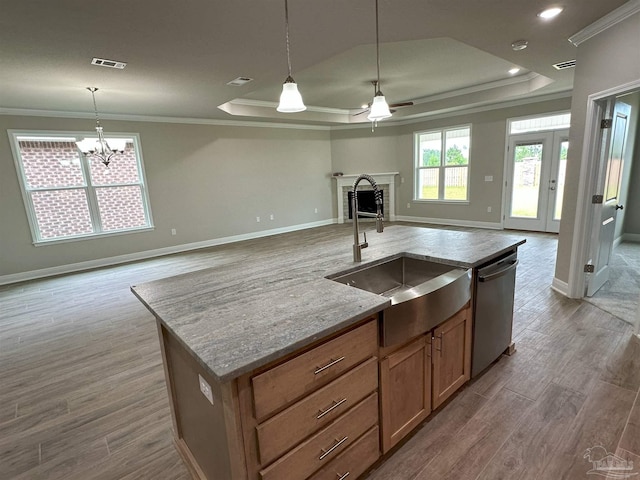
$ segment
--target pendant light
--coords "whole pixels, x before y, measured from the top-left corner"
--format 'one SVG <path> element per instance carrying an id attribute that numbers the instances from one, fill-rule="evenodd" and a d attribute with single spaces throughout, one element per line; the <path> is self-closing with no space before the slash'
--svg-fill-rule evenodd
<path id="1" fill-rule="evenodd" d="M 370 112 L 367 118 L 374 123 L 392 116 L 385 98 L 380 88 L 380 66 L 379 43 L 379 29 L 378 0 L 375 0 L 376 26 L 376 47 L 377 69 L 377 91 L 376 91 L 371 105 Z"/>
<path id="2" fill-rule="evenodd" d="M 299 93 L 297 85 L 291 75 L 290 45 L 289 36 L 288 0 L 285 0 L 285 13 L 286 35 L 286 47 L 288 67 L 288 75 L 283 85 L 283 89 L 280 98 L 280 102 L 277 108 L 277 112 L 290 113 L 300 112 L 306 110 L 306 106 L 304 104 L 300 93 Z"/>
<path id="3" fill-rule="evenodd" d="M 100 160 L 104 165 L 108 167 L 111 160 L 114 155 L 123 154 L 126 146 L 126 139 L 112 139 L 110 146 L 104 137 L 103 128 L 100 123 L 95 98 L 95 92 L 99 89 L 94 87 L 86 87 L 92 94 L 94 109 L 96 120 L 96 125 L 97 139 L 90 138 L 86 138 L 80 141 L 76 141 L 77 146 L 85 156 L 93 156 Z"/>

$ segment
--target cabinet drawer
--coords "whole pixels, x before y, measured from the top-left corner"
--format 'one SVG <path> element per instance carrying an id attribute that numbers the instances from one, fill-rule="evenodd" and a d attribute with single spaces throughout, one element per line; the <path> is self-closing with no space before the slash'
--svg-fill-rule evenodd
<path id="1" fill-rule="evenodd" d="M 368 358 L 376 355 L 377 349 L 377 321 L 371 321 L 366 324 L 340 336 L 265 372 L 252 378 L 255 414 L 257 422 L 261 422 L 268 416 L 283 406 L 288 404 L 326 384 L 347 370 Z"/>
<path id="2" fill-rule="evenodd" d="M 257 427 L 257 432 L 261 464 L 267 464 L 276 458 L 323 426 L 336 419 L 376 389 L 378 385 L 378 365 L 377 358 L 373 357 L 369 360 L 276 415 Z"/>
<path id="3" fill-rule="evenodd" d="M 348 412 L 266 468 L 260 471 L 261 480 L 305 479 L 335 458 L 364 433 L 378 422 L 378 394 L 374 393 L 354 407 Z"/>
<path id="4" fill-rule="evenodd" d="M 343 480 L 347 478 L 354 480 L 364 473 L 380 456 L 379 441 L 379 428 L 376 426 L 370 430 L 345 451 L 328 464 L 315 473 L 309 480 Z"/>

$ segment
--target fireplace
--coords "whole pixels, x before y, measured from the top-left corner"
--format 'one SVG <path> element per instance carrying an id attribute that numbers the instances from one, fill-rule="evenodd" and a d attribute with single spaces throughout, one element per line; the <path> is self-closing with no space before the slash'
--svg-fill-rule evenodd
<path id="1" fill-rule="evenodd" d="M 358 206 L 358 210 L 362 212 L 377 214 L 377 206 L 375 202 L 375 193 L 373 189 L 367 190 L 361 190 L 359 185 L 357 194 Z M 347 191 L 348 213 L 348 218 L 353 219 L 352 203 L 353 191 Z M 382 193 L 382 205 L 381 209 L 384 216 L 384 188 L 379 188 Z M 362 215 L 358 215 L 358 218 L 372 218 Z"/>
<path id="2" fill-rule="evenodd" d="M 395 221 L 395 176 L 399 174 L 398 172 L 385 173 L 369 174 L 375 181 L 382 192 L 383 202 L 383 209 L 384 219 L 388 221 Z M 346 174 L 341 176 L 333 177 L 336 181 L 336 198 L 338 210 L 338 223 L 344 223 L 352 218 L 349 194 L 352 190 L 353 183 L 359 175 L 355 174 Z M 358 184 L 358 199 L 360 211 L 366 211 L 362 205 L 363 194 L 370 195 L 364 192 L 372 192 L 371 186 L 365 181 Z M 376 213 L 374 201 L 372 213 Z M 363 218 L 364 222 L 368 219 Z"/>

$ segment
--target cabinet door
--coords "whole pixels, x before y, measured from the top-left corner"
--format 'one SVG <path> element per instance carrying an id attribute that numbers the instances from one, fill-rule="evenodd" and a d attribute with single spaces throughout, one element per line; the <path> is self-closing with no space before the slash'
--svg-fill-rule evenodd
<path id="1" fill-rule="evenodd" d="M 431 411 L 431 346 L 428 337 L 422 336 L 399 350 L 389 355 L 381 361 L 380 379 L 381 383 L 382 449 L 384 454 L 424 419 Z"/>
<path id="2" fill-rule="evenodd" d="M 434 410 L 440 405 L 470 378 L 471 348 L 471 323 L 470 308 L 465 308 L 446 321 L 434 330 L 432 341 L 433 387 L 433 398 L 432 402 Z"/>

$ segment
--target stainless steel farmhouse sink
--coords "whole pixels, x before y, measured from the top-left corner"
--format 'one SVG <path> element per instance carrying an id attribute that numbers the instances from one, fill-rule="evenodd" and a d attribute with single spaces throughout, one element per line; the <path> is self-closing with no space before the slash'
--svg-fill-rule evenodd
<path id="1" fill-rule="evenodd" d="M 458 311 L 471 299 L 471 269 L 465 269 L 419 259 L 403 255 L 345 272 L 340 272 L 325 278 L 386 297 L 391 300 L 391 305 L 382 312 L 381 342 L 383 346 L 393 345 L 429 331 Z"/>

